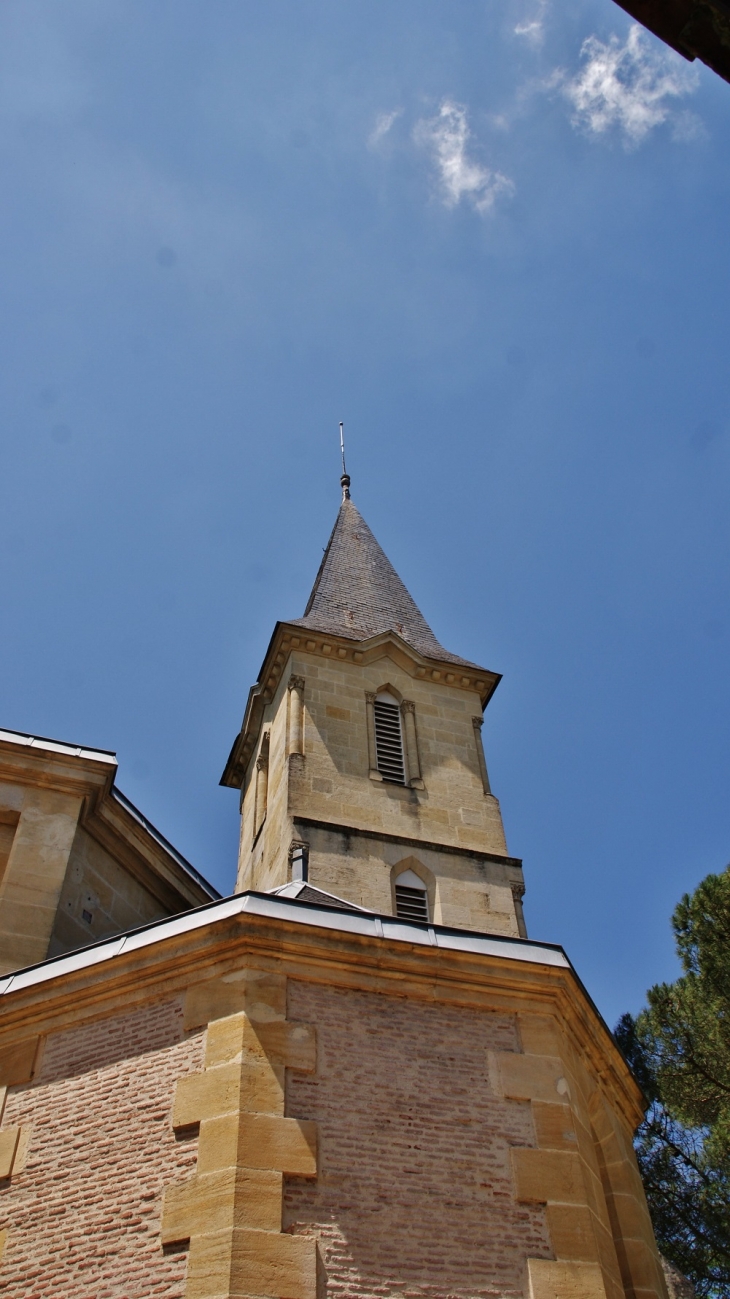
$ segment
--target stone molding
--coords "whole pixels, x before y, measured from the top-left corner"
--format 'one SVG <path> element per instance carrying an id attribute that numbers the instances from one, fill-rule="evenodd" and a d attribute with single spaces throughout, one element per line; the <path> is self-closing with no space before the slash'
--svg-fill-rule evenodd
<path id="1" fill-rule="evenodd" d="M 522 860 L 489 852 L 479 852 L 472 848 L 396 834 L 389 830 L 374 829 L 336 822 L 324 821 L 306 816 L 298 812 L 293 812 L 294 825 L 308 826 L 345 835 L 386 841 L 437 853 L 446 853 L 464 857 L 477 861 L 488 861 L 498 863 L 522 872 Z"/>

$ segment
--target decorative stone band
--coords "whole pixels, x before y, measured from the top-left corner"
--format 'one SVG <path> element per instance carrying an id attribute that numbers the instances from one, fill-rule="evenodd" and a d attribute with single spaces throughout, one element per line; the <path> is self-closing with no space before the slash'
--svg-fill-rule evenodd
<path id="1" fill-rule="evenodd" d="M 664 1299 L 665 1291 L 654 1246 L 652 1228 L 629 1132 L 622 1129 L 553 1017 L 521 1013 L 518 1018 L 524 1053 L 498 1053 L 495 1058 L 501 1093 L 512 1100 L 531 1101 L 537 1148 L 515 1147 L 511 1152 L 517 1200 L 544 1203 L 555 1260 L 528 1259 L 529 1299 L 624 1299 L 628 1293 L 638 1299 Z"/>
<path id="2" fill-rule="evenodd" d="M 315 1240 L 281 1233 L 283 1175 L 317 1176 L 316 1123 L 285 1117 L 285 1068 L 313 1072 L 316 1064 L 316 1041 L 312 1027 L 286 1021 L 286 977 L 248 967 L 232 976 L 192 987 L 186 995 L 185 1022 L 188 1029 L 207 1022 L 205 1072 L 181 1078 L 177 1084 L 172 1123 L 176 1130 L 200 1124 L 197 1172 L 186 1182 L 169 1187 L 165 1194 L 162 1227 L 163 1244 L 190 1240 L 186 1299 L 236 1299 L 240 1296 L 261 1296 L 265 1299 L 316 1299 Z"/>

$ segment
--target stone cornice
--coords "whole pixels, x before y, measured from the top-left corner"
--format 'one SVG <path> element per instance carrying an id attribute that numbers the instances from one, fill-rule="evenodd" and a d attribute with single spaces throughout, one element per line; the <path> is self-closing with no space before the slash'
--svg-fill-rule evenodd
<path id="1" fill-rule="evenodd" d="M 426 657 L 391 630 L 364 641 L 316 632 L 285 623 L 277 623 L 263 663 L 258 682 L 250 690 L 242 728 L 234 743 L 220 783 L 225 786 L 241 789 L 260 728 L 264 710 L 274 697 L 290 654 L 295 650 L 334 661 L 366 665 L 382 657 L 385 650 L 402 669 L 414 678 L 476 692 L 484 709 L 501 679 L 501 675 L 485 669 L 474 668 Z"/>
<path id="2" fill-rule="evenodd" d="M 87 801 L 87 806 L 91 807 L 111 789 L 117 769 L 116 756 L 112 753 L 87 749 L 37 737 L 0 730 L 0 781 L 42 788 L 77 796 Z"/>
<path id="3" fill-rule="evenodd" d="M 152 1000 L 181 994 L 187 987 L 239 969 L 244 959 L 292 977 L 334 986 L 409 997 L 500 1012 L 553 1014 L 633 1130 L 643 1116 L 641 1093 L 606 1026 L 560 947 L 431 926 L 420 926 L 367 913 L 352 913 L 295 902 L 264 894 L 247 893 L 78 952 L 0 981 L 0 1056 L 9 1058 L 31 1039 L 85 1021 L 124 1012 Z"/>
<path id="4" fill-rule="evenodd" d="M 294 811 L 291 817 L 295 825 L 306 825 L 344 835 L 384 841 L 433 852 L 451 854 L 471 859 L 494 862 L 521 872 L 523 867 L 522 859 L 512 857 L 451 844 L 396 834 L 389 831 L 365 828 L 307 817 Z"/>

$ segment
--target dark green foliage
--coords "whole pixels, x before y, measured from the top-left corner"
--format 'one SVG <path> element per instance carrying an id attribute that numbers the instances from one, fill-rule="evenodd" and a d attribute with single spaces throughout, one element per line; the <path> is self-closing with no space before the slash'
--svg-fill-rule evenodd
<path id="1" fill-rule="evenodd" d="M 660 1250 L 695 1284 L 698 1294 L 726 1299 L 730 1296 L 730 868 L 721 874 L 708 876 L 692 895 L 685 895 L 675 911 L 672 921 L 684 973 L 675 983 L 658 985 L 648 992 L 648 1006 L 634 1019 L 627 1014 L 619 1021 L 615 1035 L 650 1103 L 645 1121 L 637 1135 L 637 1153 Z"/>

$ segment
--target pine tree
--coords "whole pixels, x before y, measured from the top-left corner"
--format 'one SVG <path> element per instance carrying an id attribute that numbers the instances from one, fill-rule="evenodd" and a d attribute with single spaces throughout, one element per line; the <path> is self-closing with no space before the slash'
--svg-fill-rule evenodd
<path id="1" fill-rule="evenodd" d="M 730 1295 L 730 866 L 723 874 L 707 876 L 692 895 L 684 895 L 671 920 L 684 973 L 673 983 L 654 986 L 647 994 L 648 1005 L 635 1019 L 625 1014 L 616 1027 L 616 1037 L 650 1103 L 645 1121 L 637 1133 L 637 1154 L 660 1250 L 694 1283 L 699 1295 L 725 1299 Z"/>

